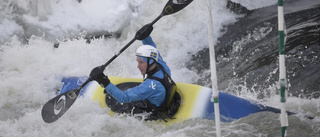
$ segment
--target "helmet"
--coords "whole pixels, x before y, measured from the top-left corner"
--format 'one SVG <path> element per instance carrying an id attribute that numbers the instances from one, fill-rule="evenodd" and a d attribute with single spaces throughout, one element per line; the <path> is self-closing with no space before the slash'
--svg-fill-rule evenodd
<path id="1" fill-rule="evenodd" d="M 151 58 L 158 62 L 159 54 L 158 50 L 154 47 L 149 45 L 145 45 L 141 46 L 137 49 L 136 54 L 136 56 L 142 57 Z"/>

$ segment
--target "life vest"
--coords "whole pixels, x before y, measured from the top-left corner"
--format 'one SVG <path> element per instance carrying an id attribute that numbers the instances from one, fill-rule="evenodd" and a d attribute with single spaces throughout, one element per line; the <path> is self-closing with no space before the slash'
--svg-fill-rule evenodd
<path id="1" fill-rule="evenodd" d="M 175 83 L 170 76 L 166 73 L 161 65 L 157 65 L 157 68 L 161 69 L 163 73 L 164 77 L 163 79 L 157 78 L 159 77 L 155 77 L 152 75 L 150 76 L 148 75 L 147 79 L 153 79 L 158 81 L 165 87 L 166 91 L 166 95 L 165 99 L 161 105 L 160 107 L 163 109 L 166 108 L 170 107 L 172 101 L 177 89 L 177 87 Z M 158 108 L 157 106 L 156 108 Z"/>

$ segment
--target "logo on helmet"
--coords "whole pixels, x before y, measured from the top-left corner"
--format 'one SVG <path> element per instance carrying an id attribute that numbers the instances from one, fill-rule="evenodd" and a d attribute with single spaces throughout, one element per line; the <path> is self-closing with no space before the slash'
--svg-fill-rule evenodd
<path id="1" fill-rule="evenodd" d="M 155 52 L 151 52 L 150 55 L 150 57 L 155 58 L 157 58 L 157 53 Z"/>

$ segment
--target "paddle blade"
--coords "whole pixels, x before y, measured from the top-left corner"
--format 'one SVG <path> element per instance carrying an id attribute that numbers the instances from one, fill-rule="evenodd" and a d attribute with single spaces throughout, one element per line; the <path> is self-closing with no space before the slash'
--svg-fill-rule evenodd
<path id="1" fill-rule="evenodd" d="M 162 12 L 163 15 L 167 15 L 175 13 L 179 11 L 191 3 L 194 0 L 169 0 L 164 8 Z"/>
<path id="2" fill-rule="evenodd" d="M 51 123 L 55 121 L 61 117 L 71 106 L 74 103 L 78 96 L 80 89 L 81 88 L 76 88 L 78 89 L 71 90 L 59 95 L 52 99 L 47 102 L 43 107 L 41 112 L 43 120 L 47 123 Z"/>

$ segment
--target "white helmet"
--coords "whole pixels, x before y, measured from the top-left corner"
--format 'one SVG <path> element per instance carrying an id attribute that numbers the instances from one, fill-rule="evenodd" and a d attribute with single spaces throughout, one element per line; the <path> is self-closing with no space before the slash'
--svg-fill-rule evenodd
<path id="1" fill-rule="evenodd" d="M 159 54 L 158 50 L 154 47 L 149 45 L 143 45 L 139 47 L 136 52 L 136 56 L 144 57 L 149 58 L 151 58 L 158 62 Z"/>

